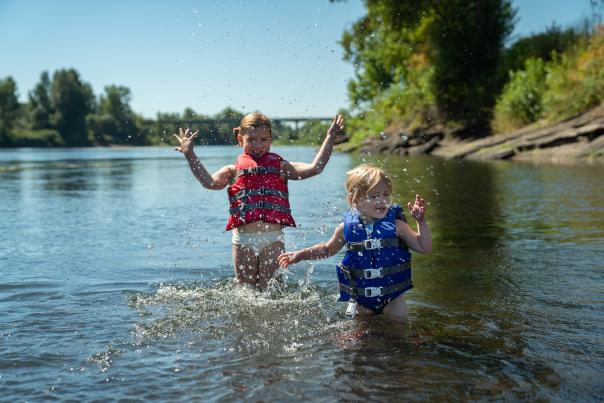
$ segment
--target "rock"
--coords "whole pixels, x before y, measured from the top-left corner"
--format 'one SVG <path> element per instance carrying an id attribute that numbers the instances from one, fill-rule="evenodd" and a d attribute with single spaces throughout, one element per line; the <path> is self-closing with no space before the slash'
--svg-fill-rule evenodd
<path id="1" fill-rule="evenodd" d="M 546 125 L 541 121 L 513 132 L 476 139 L 460 138 L 455 134 L 469 131 L 462 128 L 448 129 L 438 125 L 426 128 L 409 131 L 400 126 L 392 125 L 381 133 L 365 140 L 357 149 L 366 153 L 381 153 L 399 155 L 407 155 L 430 154 L 447 158 L 465 158 L 479 160 L 543 160 L 558 161 L 582 158 L 604 158 L 604 104 L 585 113 L 552 125 Z"/>

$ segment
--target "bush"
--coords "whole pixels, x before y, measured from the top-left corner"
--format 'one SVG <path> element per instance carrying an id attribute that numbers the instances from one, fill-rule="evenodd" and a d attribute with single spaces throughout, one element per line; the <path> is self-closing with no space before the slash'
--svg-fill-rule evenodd
<path id="1" fill-rule="evenodd" d="M 495 106 L 493 126 L 496 132 L 503 132 L 513 130 L 536 121 L 542 116 L 543 110 L 542 100 L 544 92 L 546 91 L 546 83 L 547 71 L 546 64 L 542 59 L 534 58 L 526 59 L 524 69 L 514 72 L 510 72 L 510 80 L 505 86 L 502 93 L 498 99 Z"/>
<path id="2" fill-rule="evenodd" d="M 571 52 L 559 56 L 548 68 L 547 89 L 543 95 L 543 106 L 545 118 L 551 122 L 561 121 L 569 117 L 583 112 L 602 103 L 604 99 L 604 27 L 600 27 L 598 31 L 584 44 Z"/>
<path id="3" fill-rule="evenodd" d="M 600 27 L 590 38 L 578 43 L 576 47 L 560 55 L 554 54 L 550 63 L 539 59 L 527 59 L 523 70 L 510 73 L 510 79 L 496 103 L 494 119 L 492 125 L 496 132 L 502 132 L 514 130 L 543 118 L 548 123 L 555 123 L 584 112 L 604 102 L 604 27 Z"/>
<path id="4" fill-rule="evenodd" d="M 51 129 L 43 129 L 39 130 L 18 130 L 12 133 L 10 140 L 12 146 L 19 147 L 44 147 L 63 146 L 64 142 L 62 137 L 58 131 Z"/>

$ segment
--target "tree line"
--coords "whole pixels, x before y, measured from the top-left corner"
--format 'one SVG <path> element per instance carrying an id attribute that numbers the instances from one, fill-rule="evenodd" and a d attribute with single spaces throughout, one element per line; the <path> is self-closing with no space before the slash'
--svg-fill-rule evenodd
<path id="1" fill-rule="evenodd" d="M 59 69 L 51 75 L 45 71 L 41 73 L 39 81 L 28 94 L 27 102 L 20 104 L 16 82 L 11 76 L 0 80 L 0 147 L 20 147 L 124 145 L 157 145 L 172 143 L 172 133 L 176 132 L 179 126 L 189 126 L 189 122 L 206 121 L 195 126 L 205 133 L 201 141 L 206 144 L 234 144 L 235 140 L 232 131 L 244 114 L 228 106 L 214 116 L 195 112 L 192 108 L 187 108 L 181 113 L 158 113 L 154 119 L 147 119 L 133 111 L 130 104 L 132 94 L 128 87 L 116 85 L 105 86 L 103 93 L 96 97 L 90 84 L 86 83 L 75 69 Z M 285 123 L 274 122 L 274 132 L 282 142 L 303 143 L 319 142 L 327 127 L 324 123 L 309 121 L 296 130 Z"/>

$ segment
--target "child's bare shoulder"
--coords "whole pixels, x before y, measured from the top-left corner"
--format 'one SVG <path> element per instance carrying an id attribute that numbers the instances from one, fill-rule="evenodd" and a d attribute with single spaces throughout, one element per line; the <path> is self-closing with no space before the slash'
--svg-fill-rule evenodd
<path id="1" fill-rule="evenodd" d="M 218 170 L 216 174 L 220 177 L 223 178 L 228 181 L 233 180 L 236 176 L 237 167 L 233 164 L 229 164 L 229 165 L 224 166 Z"/>
<path id="2" fill-rule="evenodd" d="M 236 168 L 235 164 L 228 164 L 230 165 L 226 165 L 220 168 L 217 172 L 224 173 L 234 173 L 236 172 Z"/>

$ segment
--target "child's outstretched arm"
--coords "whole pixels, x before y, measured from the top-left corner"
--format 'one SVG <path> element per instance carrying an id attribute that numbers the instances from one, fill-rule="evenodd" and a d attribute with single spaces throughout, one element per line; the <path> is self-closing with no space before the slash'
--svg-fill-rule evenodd
<path id="1" fill-rule="evenodd" d="M 425 220 L 426 205 L 424 199 L 417 193 L 413 206 L 410 201 L 407 205 L 411 215 L 417 222 L 417 232 L 414 232 L 407 223 L 399 219 L 396 220 L 396 225 L 397 235 L 402 238 L 408 247 L 417 252 L 422 253 L 428 253 L 432 251 L 432 241 L 431 232 L 428 225 Z"/>
<path id="2" fill-rule="evenodd" d="M 179 143 L 179 146 L 175 147 L 175 150 L 183 153 L 186 158 L 192 172 L 204 188 L 213 189 L 220 189 L 224 188 L 232 177 L 235 171 L 235 165 L 228 165 L 220 169 L 212 175 L 207 171 L 194 152 L 194 140 L 198 137 L 199 131 L 193 132 L 189 129 L 184 130 L 179 127 L 179 134 L 181 135 L 174 134 Z"/>
<path id="3" fill-rule="evenodd" d="M 283 161 L 281 167 L 288 179 L 296 180 L 305 179 L 319 174 L 323 170 L 330 158 L 336 136 L 344 130 L 344 119 L 342 115 L 336 115 L 330 127 L 327 132 L 325 139 L 322 145 L 312 163 L 307 163 Z"/>
<path id="4" fill-rule="evenodd" d="M 320 243 L 304 249 L 297 251 L 283 253 L 278 258 L 279 266 L 286 268 L 290 265 L 305 260 L 316 260 L 326 258 L 335 255 L 344 245 L 343 224 L 342 222 L 335 230 L 330 240 L 326 243 Z"/>

